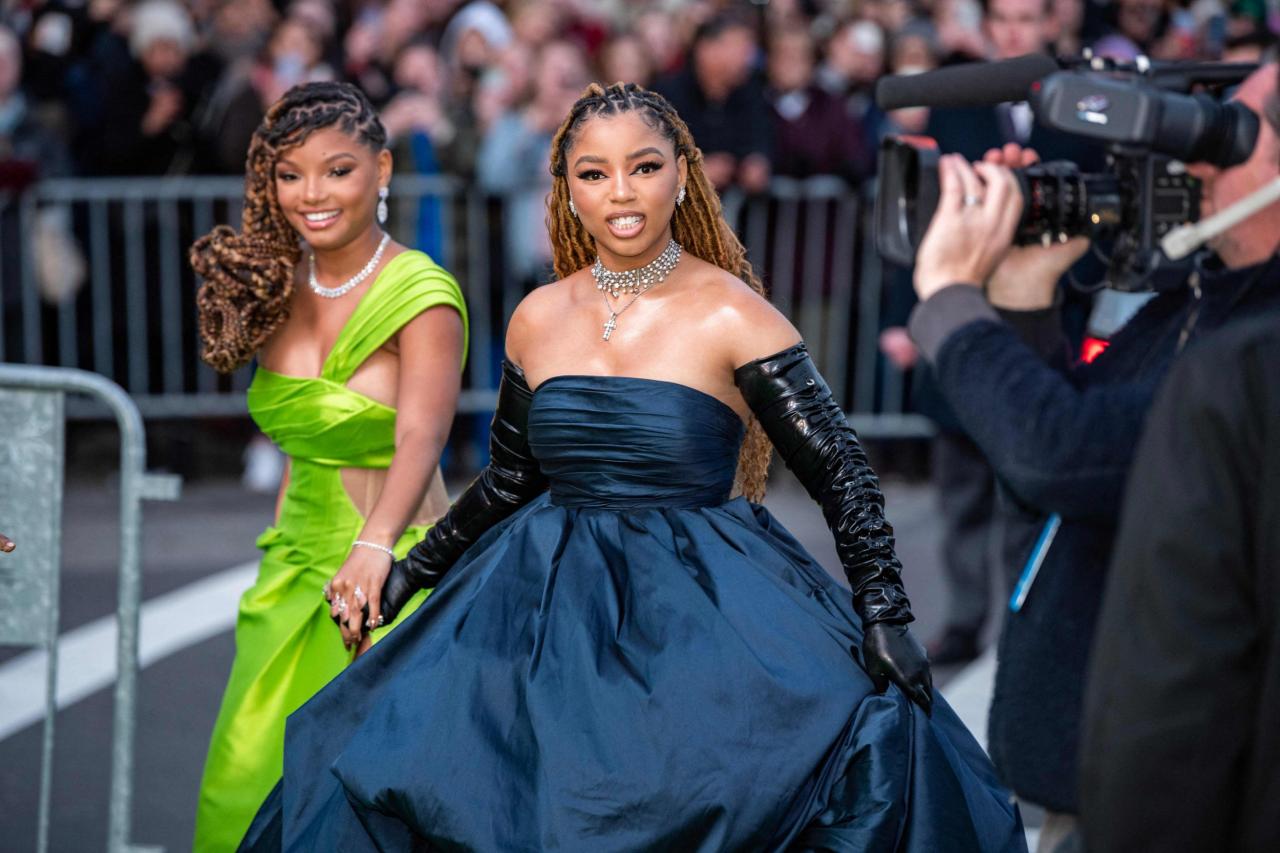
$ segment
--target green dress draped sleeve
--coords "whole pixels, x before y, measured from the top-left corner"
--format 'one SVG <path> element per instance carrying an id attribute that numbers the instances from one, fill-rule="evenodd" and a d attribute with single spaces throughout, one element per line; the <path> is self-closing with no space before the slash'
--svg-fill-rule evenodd
<path id="1" fill-rule="evenodd" d="M 256 423 L 290 458 L 290 476 L 276 522 L 256 541 L 263 554 L 256 583 L 241 598 L 235 632 L 236 654 L 211 741 L 200 791 L 194 848 L 199 853 L 234 851 L 260 804 L 281 775 L 285 719 L 350 662 L 322 595 L 323 585 L 340 569 L 365 521 L 348 496 L 341 479 L 342 468 L 388 468 L 395 448 L 396 410 L 345 387 L 359 366 L 412 318 L 439 304 L 455 308 L 463 318 L 464 344 L 468 317 L 461 292 L 454 278 L 420 251 L 405 251 L 388 262 L 364 296 L 339 335 L 319 377 L 293 377 L 258 368 L 248 393 L 248 407 Z M 399 557 L 424 536 L 427 527 L 410 526 L 393 548 Z M 402 613 L 396 623 L 375 633 L 375 639 L 403 619 L 426 595 L 422 592 Z"/>

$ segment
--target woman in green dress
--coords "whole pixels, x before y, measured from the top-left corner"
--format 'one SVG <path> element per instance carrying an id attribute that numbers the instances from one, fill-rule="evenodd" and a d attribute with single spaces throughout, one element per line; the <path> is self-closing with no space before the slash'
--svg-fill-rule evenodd
<path id="1" fill-rule="evenodd" d="M 273 525 L 257 540 L 263 555 L 257 580 L 241 599 L 236 629 L 236 656 L 213 734 L 201 788 L 194 847 L 198 851 L 233 851 L 262 800 L 281 775 L 285 719 L 359 654 L 363 628 L 381 628 L 378 597 L 393 557 L 402 555 L 448 507 L 438 463 L 455 411 L 467 333 L 465 305 L 455 279 L 424 254 L 395 244 L 381 228 L 392 165 L 385 132 L 366 97 L 349 84 L 316 83 L 294 88 L 270 109 L 249 146 L 242 232 L 221 225 L 194 245 L 190 260 L 204 282 L 198 299 L 205 360 L 224 372 L 258 359 L 247 403 L 255 422 L 290 457 Z"/>

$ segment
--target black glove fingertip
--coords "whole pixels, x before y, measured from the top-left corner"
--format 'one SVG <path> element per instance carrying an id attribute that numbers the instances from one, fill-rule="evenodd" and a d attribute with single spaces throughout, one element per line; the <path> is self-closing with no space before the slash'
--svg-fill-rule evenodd
<path id="1" fill-rule="evenodd" d="M 916 688 L 914 695 L 915 702 L 922 708 L 927 717 L 931 717 L 932 705 L 932 699 L 930 693 L 923 688 Z"/>

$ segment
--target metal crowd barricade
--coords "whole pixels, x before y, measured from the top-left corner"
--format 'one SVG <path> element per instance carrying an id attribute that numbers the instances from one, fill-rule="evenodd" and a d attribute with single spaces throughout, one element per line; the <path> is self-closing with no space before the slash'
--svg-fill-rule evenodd
<path id="1" fill-rule="evenodd" d="M 905 374 L 879 355 L 879 333 L 882 327 L 885 270 L 875 249 L 870 218 L 874 200 L 874 186 L 868 185 L 856 193 L 837 177 L 820 176 L 802 180 L 774 177 L 766 194 L 748 197 L 733 189 L 724 198 L 724 214 L 743 242 L 754 270 L 765 280 L 772 303 L 796 325 L 854 428 L 865 438 L 926 438 L 934 433 L 929 419 L 907 411 Z"/>
<path id="2" fill-rule="evenodd" d="M 58 652 L 60 548 L 63 483 L 65 398 L 68 393 L 89 394 L 114 415 L 119 425 L 121 445 L 119 586 L 117 608 L 117 675 L 115 684 L 108 842 L 109 853 L 139 853 L 158 849 L 131 845 L 130 836 L 138 664 L 138 635 L 141 582 L 140 550 L 141 500 L 176 500 L 180 489 L 179 477 L 146 473 L 144 430 L 139 410 L 119 386 L 98 375 L 82 370 L 0 364 L 0 519 L 4 531 L 18 541 L 18 549 L 0 560 L 0 643 L 39 647 L 47 653 L 46 709 L 43 734 L 36 853 L 48 849 Z M 44 621 L 32 624 L 31 613 L 45 613 Z"/>
<path id="3" fill-rule="evenodd" d="M 0 228 L 0 274 L 0 360 L 90 369 L 125 386 L 146 418 L 244 415 L 249 369 L 225 378 L 199 361 L 195 277 L 185 256 L 192 241 L 218 223 L 239 224 L 243 194 L 241 178 L 50 179 L 15 199 L 0 199 L 0 223 L 16 217 L 17 227 Z M 725 211 L 779 308 L 796 322 L 837 397 L 861 432 L 873 437 L 914 437 L 929 434 L 928 421 L 905 411 L 904 377 L 878 354 L 885 275 L 871 242 L 869 194 L 852 191 L 837 178 L 775 179 L 767 193 L 749 197 L 731 191 L 724 198 Z M 397 175 L 393 182 L 390 231 L 401 243 L 429 250 L 461 283 L 471 316 L 471 341 L 459 411 L 472 414 L 492 408 L 506 321 L 522 294 L 503 245 L 507 205 L 450 176 Z M 38 213 L 59 207 L 84 254 L 88 280 L 78 293 L 52 306 L 43 302 L 30 238 Z M 73 401 L 68 414 L 73 417 L 106 415 L 100 404 L 87 410 Z"/>

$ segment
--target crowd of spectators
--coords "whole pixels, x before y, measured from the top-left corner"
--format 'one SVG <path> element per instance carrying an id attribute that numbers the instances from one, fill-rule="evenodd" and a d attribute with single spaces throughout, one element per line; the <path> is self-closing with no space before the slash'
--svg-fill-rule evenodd
<path id="1" fill-rule="evenodd" d="M 241 171 L 249 137 L 269 104 L 296 82 L 344 77 L 360 84 L 383 113 L 402 171 L 454 174 L 491 190 L 535 195 L 543 187 L 546 142 L 573 99 L 590 80 L 634 82 L 659 89 L 676 104 L 705 152 L 708 171 L 718 185 L 761 190 L 772 176 L 835 175 L 855 185 L 871 172 L 878 138 L 888 132 L 922 130 L 928 116 L 918 109 L 882 114 L 871 101 L 871 85 L 880 74 L 919 72 L 943 63 L 996 56 L 997 31 L 1009 16 L 975 0 L 450 0 L 0 0 L 0 182 L 9 190 L 44 175 L 232 174 Z M 1071 55 L 1086 47 L 1116 57 L 1255 59 L 1272 44 L 1280 13 L 1269 0 L 1042 0 L 1014 13 L 1043 17 L 1051 50 Z"/>

